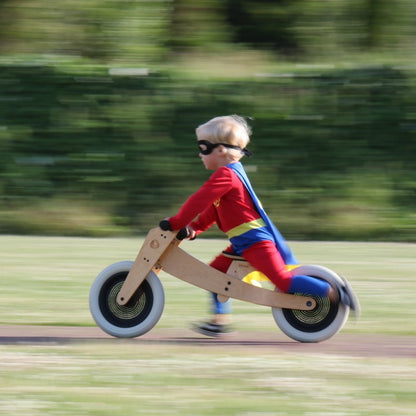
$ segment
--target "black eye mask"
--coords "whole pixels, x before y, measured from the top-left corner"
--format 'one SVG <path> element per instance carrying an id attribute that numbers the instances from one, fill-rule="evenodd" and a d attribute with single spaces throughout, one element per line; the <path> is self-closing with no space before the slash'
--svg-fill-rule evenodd
<path id="1" fill-rule="evenodd" d="M 241 147 L 228 144 L 224 143 L 212 143 L 206 140 L 199 140 L 198 142 L 198 146 L 199 150 L 202 155 L 207 155 L 211 154 L 213 150 L 217 147 L 221 145 L 225 147 L 237 150 L 239 150 L 243 153 L 248 157 L 252 156 L 252 153 L 248 150 L 244 148 L 243 150 Z"/>

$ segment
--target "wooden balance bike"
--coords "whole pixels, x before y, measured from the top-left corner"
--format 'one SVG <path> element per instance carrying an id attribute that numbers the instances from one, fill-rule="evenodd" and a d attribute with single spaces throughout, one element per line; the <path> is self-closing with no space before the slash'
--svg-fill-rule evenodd
<path id="1" fill-rule="evenodd" d="M 291 266 L 299 274 L 312 276 L 326 281 L 337 288 L 340 294 L 340 301 L 333 303 L 327 297 L 309 296 L 300 293 L 290 294 L 280 292 L 275 289 L 262 288 L 258 281 L 268 279 L 254 270 L 246 261 L 236 256 L 226 274 L 216 270 L 189 254 L 179 247 L 182 239 L 187 237 L 185 228 L 176 233 L 158 227 L 150 230 L 135 261 L 121 261 L 107 267 L 95 278 L 90 291 L 90 310 L 95 321 L 101 329 L 112 336 L 127 338 L 140 336 L 152 329 L 158 322 L 163 312 L 165 299 L 163 287 L 158 275 L 161 270 L 195 286 L 217 294 L 220 302 L 232 298 L 270 307 L 275 321 L 280 329 L 289 337 L 300 342 L 318 342 L 328 339 L 342 329 L 348 317 L 350 309 L 358 315 L 359 307 L 358 301 L 347 281 L 331 270 L 318 265 L 301 265 Z"/>

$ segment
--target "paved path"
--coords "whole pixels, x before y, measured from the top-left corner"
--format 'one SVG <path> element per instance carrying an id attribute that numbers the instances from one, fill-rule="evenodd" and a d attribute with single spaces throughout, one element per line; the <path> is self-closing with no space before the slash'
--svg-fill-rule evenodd
<path id="1" fill-rule="evenodd" d="M 307 344 L 294 341 L 279 332 L 236 332 L 225 337 L 213 339 L 198 335 L 187 329 L 155 329 L 140 337 L 121 341 L 135 343 L 142 345 L 183 345 L 189 347 L 195 346 L 207 348 L 234 348 L 264 351 L 284 351 L 296 353 L 311 353 L 356 356 L 364 356 L 416 358 L 416 336 L 402 336 L 355 334 L 346 334 L 340 333 L 329 340 L 315 344 Z M 82 342 L 101 342 L 118 343 L 119 339 L 111 337 L 96 327 L 31 326 L 9 325 L 0 325 L 0 345 L 43 344 L 60 344 Z"/>

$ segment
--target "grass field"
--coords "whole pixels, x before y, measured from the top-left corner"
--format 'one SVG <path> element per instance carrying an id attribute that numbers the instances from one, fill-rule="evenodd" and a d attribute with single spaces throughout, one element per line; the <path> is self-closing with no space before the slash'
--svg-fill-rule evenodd
<path id="1" fill-rule="evenodd" d="M 160 344 L 152 345 L 124 340 L 111 340 L 78 342 L 23 344 L 0 344 L 2 358 L 0 366 L 0 414 L 51 415 L 85 415 L 104 416 L 117 414 L 146 415 L 232 415 L 239 416 L 302 415 L 309 416 L 340 415 L 403 416 L 416 415 L 416 349 L 414 357 L 363 357 L 286 351 L 237 349 L 230 345 L 213 348 L 203 348 L 199 345 Z M 88 307 L 88 292 L 94 277 L 107 265 L 116 261 L 134 259 L 141 244 L 141 239 L 106 239 L 0 236 L 0 324 L 94 326 Z M 372 334 L 400 337 L 416 335 L 416 312 L 413 297 L 416 292 L 416 244 L 296 242 L 291 245 L 301 263 L 322 264 L 348 277 L 359 296 L 362 307 L 362 318 L 357 322 L 349 320 L 339 337 L 344 333 L 362 334 L 363 339 Z M 207 297 L 205 293 L 167 275 L 161 275 L 166 294 L 166 306 L 158 328 L 187 328 L 191 322 L 207 315 Z M 233 304 L 236 330 L 262 333 L 278 331 L 268 308 L 237 302 Z M 202 240 L 183 243 L 184 248 L 206 261 L 226 245 L 226 241 Z"/>
<path id="2" fill-rule="evenodd" d="M 0 236 L 0 324 L 24 324 L 89 326 L 94 324 L 89 312 L 88 303 L 89 289 L 96 275 L 107 265 L 120 260 L 134 260 L 143 240 L 126 238 L 118 239 Z M 362 315 L 359 322 L 349 321 L 343 331 L 365 333 L 380 333 L 404 335 L 416 335 L 416 310 L 413 296 L 416 292 L 416 244 L 309 242 L 295 242 L 291 245 L 301 263 L 308 264 L 320 264 L 328 267 L 347 277 L 358 294 L 362 305 Z M 205 316 L 207 312 L 207 297 L 205 292 L 163 273 L 161 277 L 166 293 L 166 304 L 164 313 L 158 326 L 163 327 L 186 327 L 193 319 Z M 275 331 L 276 328 L 269 309 L 241 302 L 234 302 L 234 309 L 236 326 L 242 329 Z M 193 242 L 184 242 L 182 246 L 200 259 L 208 261 L 227 245 L 226 241 L 200 239 Z"/>

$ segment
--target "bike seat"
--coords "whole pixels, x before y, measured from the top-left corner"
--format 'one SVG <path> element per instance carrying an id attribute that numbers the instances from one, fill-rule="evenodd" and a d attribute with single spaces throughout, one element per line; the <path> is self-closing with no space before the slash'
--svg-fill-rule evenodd
<path id="1" fill-rule="evenodd" d="M 228 258 L 230 258 L 234 260 L 247 262 L 247 260 L 241 256 L 231 253 L 224 251 L 223 250 L 222 255 L 223 255 Z"/>

